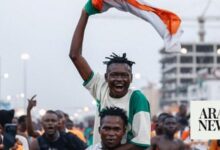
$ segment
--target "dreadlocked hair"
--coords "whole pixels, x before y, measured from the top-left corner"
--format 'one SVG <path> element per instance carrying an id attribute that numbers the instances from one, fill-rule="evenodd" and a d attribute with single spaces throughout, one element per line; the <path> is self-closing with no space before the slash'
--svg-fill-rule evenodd
<path id="1" fill-rule="evenodd" d="M 116 107 L 107 107 L 101 111 L 99 115 L 100 116 L 100 120 L 102 121 L 104 117 L 109 116 L 116 116 L 120 117 L 123 121 L 125 126 L 127 126 L 128 122 L 128 117 L 127 119 L 126 113 L 123 109 Z"/>
<path id="2" fill-rule="evenodd" d="M 126 58 L 126 53 L 122 53 L 124 54 L 121 56 L 118 55 L 114 53 L 113 53 L 109 56 L 111 57 L 104 57 L 110 61 L 104 61 L 103 63 L 107 65 L 108 66 L 113 63 L 125 63 L 129 65 L 131 68 L 134 63 L 135 65 L 135 62 L 131 61 Z"/>

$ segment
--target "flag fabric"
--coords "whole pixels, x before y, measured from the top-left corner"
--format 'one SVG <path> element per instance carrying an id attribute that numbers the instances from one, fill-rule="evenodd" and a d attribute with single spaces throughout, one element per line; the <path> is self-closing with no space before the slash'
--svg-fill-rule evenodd
<path id="1" fill-rule="evenodd" d="M 151 24 L 156 30 L 164 41 L 166 51 L 180 51 L 181 47 L 180 40 L 180 38 L 183 32 L 180 26 L 181 26 L 181 19 L 175 14 L 169 11 L 154 7 L 144 0 L 90 0 L 90 4 L 94 7 L 97 12 L 103 12 L 107 10 L 112 7 L 122 11 L 128 12 L 138 17 L 143 19 Z"/>

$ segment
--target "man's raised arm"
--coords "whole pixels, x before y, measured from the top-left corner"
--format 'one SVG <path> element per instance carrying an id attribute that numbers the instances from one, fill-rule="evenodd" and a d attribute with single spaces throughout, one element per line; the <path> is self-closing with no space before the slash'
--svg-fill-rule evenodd
<path id="1" fill-rule="evenodd" d="M 78 23 L 74 33 L 72 41 L 70 50 L 70 54 L 69 55 L 71 59 L 81 76 L 84 81 L 88 80 L 91 74 L 92 74 L 92 70 L 89 65 L 85 59 L 82 55 L 82 45 L 84 36 L 84 32 L 86 27 L 89 16 L 85 10 L 83 8 L 81 15 L 81 16 Z"/>
<path id="2" fill-rule="evenodd" d="M 35 131 L 33 126 L 31 112 L 32 108 L 36 106 L 36 101 L 35 99 L 36 95 L 35 95 L 30 99 L 28 100 L 27 115 L 27 123 L 26 121 L 28 135 L 32 137 L 36 138 L 40 136 L 40 132 L 39 134 L 37 131 Z"/>

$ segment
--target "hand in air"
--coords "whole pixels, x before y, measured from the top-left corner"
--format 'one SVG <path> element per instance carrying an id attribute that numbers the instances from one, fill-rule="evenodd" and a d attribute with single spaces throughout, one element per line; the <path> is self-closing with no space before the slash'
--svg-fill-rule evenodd
<path id="1" fill-rule="evenodd" d="M 34 97 L 33 95 L 31 99 L 28 99 L 28 105 L 27 109 L 29 110 L 33 110 L 31 109 L 36 106 L 36 99 L 35 99 L 37 95 L 34 95 Z"/>

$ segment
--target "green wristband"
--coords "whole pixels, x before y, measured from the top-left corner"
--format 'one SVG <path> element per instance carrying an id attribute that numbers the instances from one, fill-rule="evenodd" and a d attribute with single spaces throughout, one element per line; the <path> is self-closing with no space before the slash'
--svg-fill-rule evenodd
<path id="1" fill-rule="evenodd" d="M 92 4 L 92 0 L 88 0 L 88 1 L 85 6 L 84 8 L 87 13 L 89 16 L 92 15 L 99 13 L 101 12 L 95 8 Z"/>

